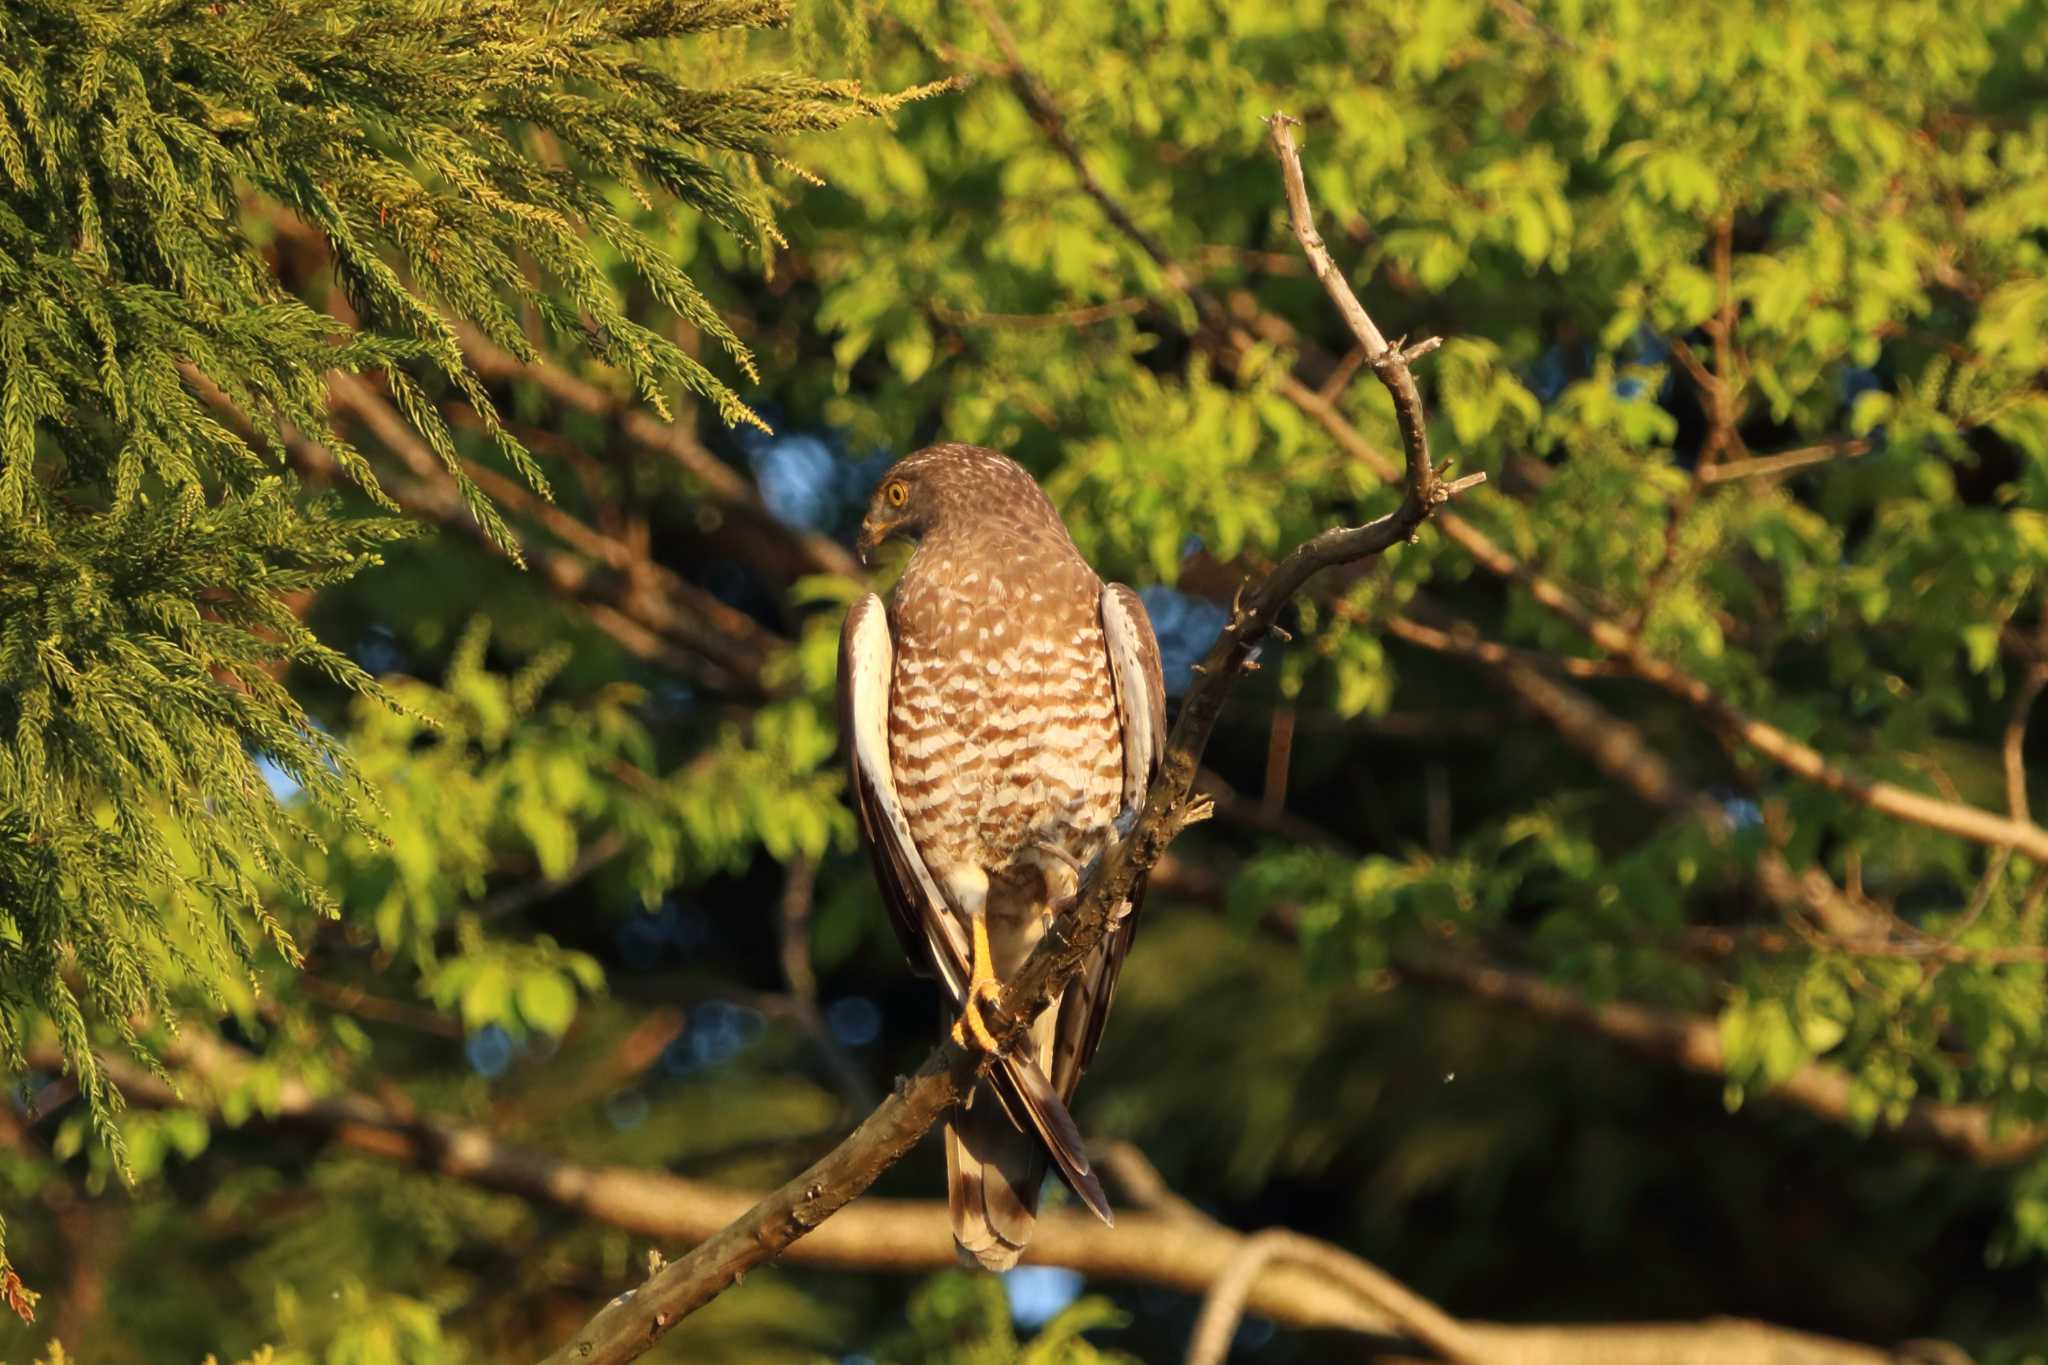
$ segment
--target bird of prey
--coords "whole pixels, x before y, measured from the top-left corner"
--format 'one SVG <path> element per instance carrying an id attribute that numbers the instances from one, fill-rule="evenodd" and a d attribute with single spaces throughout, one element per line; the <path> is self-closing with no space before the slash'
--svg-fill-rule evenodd
<path id="1" fill-rule="evenodd" d="M 915 970 L 936 976 L 957 1014 L 952 1036 L 964 1046 L 996 1051 L 981 1012 L 1020 967 L 1054 916 L 1074 903 L 1091 864 L 1136 820 L 1165 749 L 1164 694 L 1157 643 L 1143 603 L 1129 587 L 1103 583 L 1075 547 L 1057 512 L 1027 472 L 1005 456 L 979 447 L 944 443 L 907 455 L 883 477 L 862 525 L 859 546 L 865 560 L 884 539 L 904 535 L 917 545 L 887 607 L 872 592 L 853 604 L 842 631 L 838 692 L 856 805 L 890 917 Z M 994 1270 L 1015 1265 L 1033 1228 L 1048 1157 L 1077 1195 L 1107 1222 L 1112 1218 L 1067 1107 L 1100 1038 L 1115 983 L 1131 941 L 1141 885 L 1070 984 L 946 1120 L 945 1137 L 952 1228 L 961 1259 Z"/>

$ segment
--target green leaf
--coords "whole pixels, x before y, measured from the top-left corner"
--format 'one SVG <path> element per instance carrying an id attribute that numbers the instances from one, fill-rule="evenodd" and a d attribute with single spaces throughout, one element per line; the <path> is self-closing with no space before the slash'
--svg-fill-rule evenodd
<path id="1" fill-rule="evenodd" d="M 576 1014 L 576 993 L 568 980 L 553 971 L 534 971 L 521 976 L 517 989 L 517 1002 L 520 1015 L 528 1025 L 547 1035 L 558 1036 L 564 1033 Z"/>

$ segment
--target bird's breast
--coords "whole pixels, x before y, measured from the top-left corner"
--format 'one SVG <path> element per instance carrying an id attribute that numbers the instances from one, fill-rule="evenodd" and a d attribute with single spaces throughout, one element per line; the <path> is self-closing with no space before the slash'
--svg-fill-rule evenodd
<path id="1" fill-rule="evenodd" d="M 995 874 L 1030 865 L 1063 868 L 1067 859 L 1083 864 L 1099 850 L 1120 803 L 1122 754 L 1113 690 L 1094 594 L 1087 584 L 1005 582 L 999 570 L 962 568 L 936 582 L 901 584 L 892 612 L 897 649 L 890 710 L 891 759 L 913 840 L 934 872 L 969 861 Z"/>

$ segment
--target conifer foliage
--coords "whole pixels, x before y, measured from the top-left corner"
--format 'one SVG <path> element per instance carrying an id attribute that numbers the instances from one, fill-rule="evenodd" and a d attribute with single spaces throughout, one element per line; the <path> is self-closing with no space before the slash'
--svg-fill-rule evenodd
<path id="1" fill-rule="evenodd" d="M 777 240 L 758 166 L 784 137 L 894 108 L 851 85 L 775 76 L 724 88 L 696 80 L 667 38 L 779 22 L 778 0 L 667 0 L 575 5 L 290 0 L 229 4 L 33 0 L 0 8 L 0 1056 L 19 1073 L 31 1020 L 52 1020 L 103 1133 L 117 1101 L 91 1058 L 92 1028 L 106 1027 L 139 1044 L 135 1021 L 167 1004 L 170 981 L 228 982 L 265 940 L 295 953 L 258 886 L 322 908 L 324 896 L 287 852 L 311 827 L 275 803 L 258 764 L 267 759 L 355 829 L 374 795 L 277 678 L 288 662 L 373 693 L 369 675 L 306 629 L 287 600 L 365 570 L 406 525 L 304 494 L 282 465 L 287 440 L 319 442 L 370 498 L 390 509 L 370 466 L 325 416 L 326 373 L 373 370 L 456 480 L 477 520 L 515 557 L 511 534 L 465 471 L 435 399 L 455 394 L 480 416 L 498 456 L 543 492 L 546 482 L 462 358 L 456 326 L 465 323 L 519 357 L 535 354 L 529 324 L 624 371 L 657 409 L 678 388 L 704 397 L 729 423 L 755 420 L 735 392 L 672 340 L 629 317 L 605 259 L 623 259 L 641 288 L 723 348 L 725 362 L 751 375 L 749 354 L 690 279 L 629 222 L 630 205 L 672 200 L 765 250 Z M 313 308 L 281 287 L 261 248 L 271 223 L 296 220 L 326 238 L 353 325 Z"/>

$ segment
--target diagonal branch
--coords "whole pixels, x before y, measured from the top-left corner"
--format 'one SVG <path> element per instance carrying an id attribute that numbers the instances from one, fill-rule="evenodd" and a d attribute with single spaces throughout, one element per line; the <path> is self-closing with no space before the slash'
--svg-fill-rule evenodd
<path id="1" fill-rule="evenodd" d="M 1576 626 L 1633 675 L 1652 684 L 1700 712 L 1718 730 L 1806 780 L 1885 815 L 1992 847 L 2009 846 L 2038 862 L 2048 861 L 2048 828 L 1964 803 L 1929 796 L 1890 782 L 1866 779 L 1842 768 L 1818 750 L 1773 725 L 1738 708 L 1703 680 L 1654 654 L 1638 635 L 1592 609 L 1563 585 L 1523 563 L 1470 521 L 1448 512 L 1437 520 L 1442 532 L 1491 574 L 1521 586 L 1540 606 Z M 1377 474 L 1391 476 L 1396 466 L 1391 458 L 1364 438 L 1335 405 L 1301 382 L 1284 376 L 1277 385 L 1280 392 L 1315 420 L 1344 448 Z"/>
<path id="2" fill-rule="evenodd" d="M 664 603 L 657 623 L 641 620 L 598 596 L 600 585 L 587 560 L 529 545 L 524 554 L 531 568 L 555 593 L 579 607 L 592 623 L 635 656 L 716 690 L 755 695 L 767 693 L 757 664 L 736 651 L 734 642 L 719 636 L 717 654 L 702 647 L 717 633 L 684 618 L 675 603 Z M 409 515 L 490 542 L 438 460 L 428 452 L 426 465 L 418 464 L 418 452 L 407 446 L 396 451 L 417 475 L 387 475 L 382 485 L 400 509 Z M 339 486 L 349 482 L 333 451 L 288 428 L 283 437 L 294 471 L 320 485 Z M 252 431 L 248 418 L 231 399 L 193 366 L 180 371 L 198 396 L 244 435 Z M 336 397 L 336 412 L 345 410 L 340 400 L 351 392 L 345 387 Z M 406 427 L 405 436 L 416 444 L 418 438 Z M 643 606 L 650 595 L 640 593 Z"/>
<path id="3" fill-rule="evenodd" d="M 1695 1072 L 1725 1079 L 1726 1057 L 1717 1023 L 1711 1016 L 1677 1013 L 1621 1001 L 1595 1003 L 1540 977 L 1464 956 L 1434 951 L 1396 955 L 1402 977 L 1420 984 L 1459 990 L 1477 999 L 1515 1006 L 1538 1017 L 1568 1024 Z M 1725 829 L 1727 813 L 1708 797 L 1685 786 L 1639 728 L 1570 687 L 1546 677 L 1519 660 L 1490 658 L 1472 655 L 1490 667 L 1504 687 L 1605 773 L 1649 806 L 1691 814 L 1710 829 Z M 1989 1167 L 2026 1160 L 2048 1146 L 2048 1126 L 2001 1122 L 1986 1105 L 1918 1098 L 1885 1125 L 1896 1137 Z M 1764 850 L 1758 857 L 1753 880 L 1767 900 L 1806 903 L 1834 934 L 1853 943 L 1852 951 L 1879 951 L 1839 889 L 1813 869 L 1803 878 L 1774 850 Z M 1766 1092 L 1769 1098 L 1837 1123 L 1859 1126 L 1854 1077 L 1837 1065 L 1811 1060 Z"/>
<path id="4" fill-rule="evenodd" d="M 699 653 L 735 677 L 761 689 L 760 674 L 768 659 L 784 644 L 754 620 L 618 538 L 610 536 L 487 467 L 465 460 L 464 471 L 498 504 L 535 521 L 561 543 L 618 575 L 612 606 L 642 626 Z M 428 485 L 453 482 L 450 472 L 382 395 L 361 378 L 336 371 L 327 379 L 331 409 L 359 421 L 405 464 L 415 478 Z M 560 575 L 544 566 L 550 585 L 559 585 Z M 590 596 L 591 585 L 577 581 L 581 595 Z"/>
<path id="5" fill-rule="evenodd" d="M 788 545 L 800 565 L 808 572 L 861 579 L 860 565 L 848 549 L 826 535 L 794 529 L 773 517 L 750 481 L 710 451 L 685 427 L 662 420 L 558 365 L 547 361 L 526 362 L 496 346 L 472 328 L 456 327 L 466 360 L 480 376 L 500 382 L 521 381 L 534 383 L 558 403 L 609 422 L 637 448 L 669 459 L 726 512 L 744 518 L 749 528 Z"/>
<path id="6" fill-rule="evenodd" d="M 1108 855 L 1073 913 L 1049 929 L 1022 968 L 1006 985 L 991 1028 L 1003 1047 L 1016 1041 L 1081 967 L 1118 909 L 1180 831 L 1208 814 L 1207 803 L 1192 794 L 1199 762 L 1233 681 L 1249 664 L 1288 603 L 1312 577 L 1326 568 L 1367 558 L 1409 538 L 1459 490 L 1484 476 L 1446 484 L 1431 465 L 1421 431 L 1419 399 L 1414 422 L 1401 428 L 1410 445 L 1403 501 L 1395 511 L 1367 525 L 1326 531 L 1297 547 L 1257 584 L 1241 592 L 1231 618 L 1204 659 L 1174 729 L 1160 775 L 1134 828 Z M 615 1365 L 638 1357 L 681 1320 L 725 1290 L 747 1270 L 776 1256 L 861 1194 L 967 1092 L 989 1057 L 969 1054 L 948 1039 L 831 1153 L 659 1272 L 635 1294 L 610 1303 L 548 1359 L 548 1365 Z M 1369 360 L 1399 404 L 1415 391 L 1408 364 L 1412 353 L 1380 347 Z M 1273 145 L 1285 171 L 1299 177 L 1286 117 L 1275 116 Z"/>
<path id="7" fill-rule="evenodd" d="M 1403 980 L 1459 992 L 1478 1000 L 1515 1007 L 1520 1012 L 1575 1028 L 1710 1077 L 1726 1079 L 1726 1056 L 1716 1021 L 1708 1016 L 1676 1013 L 1622 1001 L 1595 1002 L 1539 976 L 1447 952 L 1410 949 L 1396 955 L 1396 969 Z M 2003 1124 L 1985 1105 L 1920 1101 L 1907 1105 L 1891 1128 L 1899 1139 L 1989 1166 L 2007 1166 L 2032 1158 L 2048 1145 L 2048 1129 L 2017 1123 Z M 1825 1062 L 1810 1061 L 1763 1093 L 1771 1099 L 1839 1124 L 1862 1127 L 1855 1079 L 1847 1071 Z"/>

